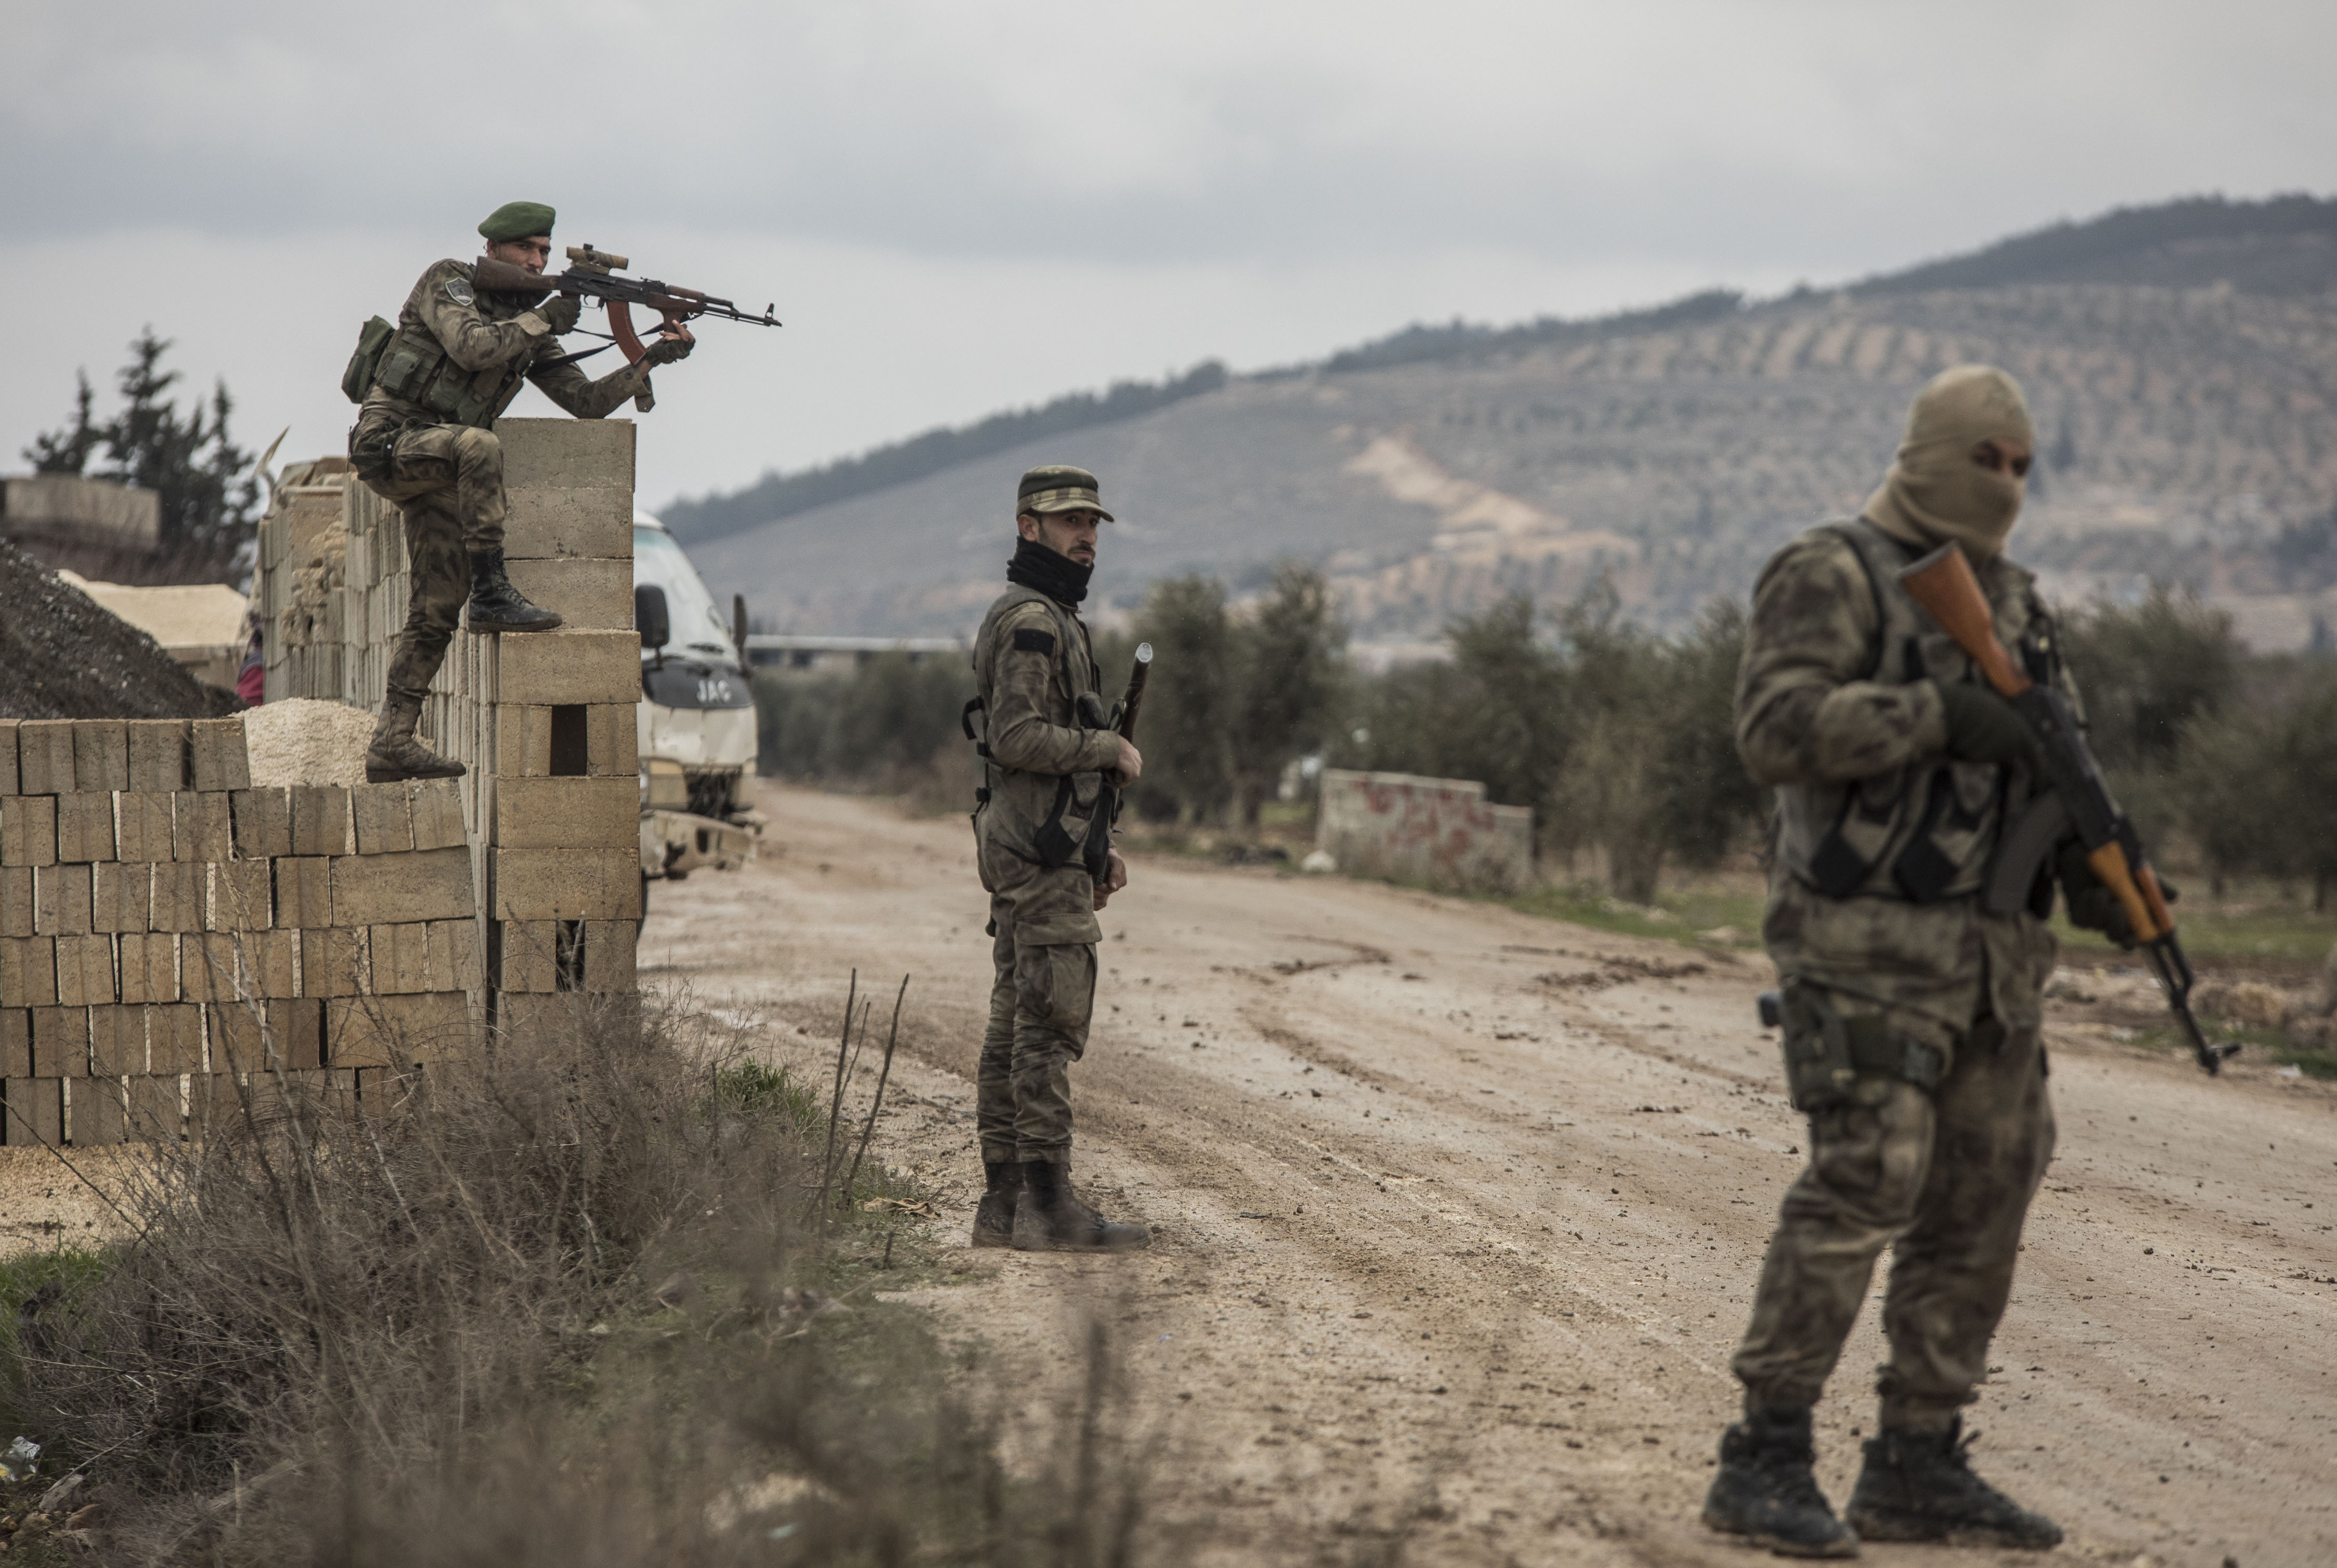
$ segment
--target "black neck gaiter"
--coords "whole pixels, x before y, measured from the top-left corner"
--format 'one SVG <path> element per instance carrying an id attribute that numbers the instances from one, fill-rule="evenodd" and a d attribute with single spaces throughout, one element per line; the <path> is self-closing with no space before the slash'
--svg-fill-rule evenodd
<path id="1" fill-rule="evenodd" d="M 1077 605 L 1084 599 L 1093 567 L 1080 565 L 1040 542 L 1027 539 L 1021 541 L 1006 570 L 1009 582 L 1033 589 L 1065 605 Z"/>

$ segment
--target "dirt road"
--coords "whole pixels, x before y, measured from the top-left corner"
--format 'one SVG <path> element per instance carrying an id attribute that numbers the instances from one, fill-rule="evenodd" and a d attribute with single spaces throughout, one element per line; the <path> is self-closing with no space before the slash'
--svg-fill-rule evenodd
<path id="1" fill-rule="evenodd" d="M 1154 1224 L 1155 1249 L 1129 1261 L 964 1251 L 969 1282 L 920 1296 L 1043 1383 L 1068 1361 L 1073 1313 L 1099 1302 L 1119 1326 L 1140 1407 L 1168 1445 L 1159 1517 L 1194 1524 L 1197 1562 L 1380 1562 L 1395 1541 L 1412 1563 L 1744 1563 L 1762 1559 L 1704 1532 L 1694 1518 L 1736 1388 L 1726 1368 L 1781 1190 L 1797 1171 L 1803 1127 L 1779 1093 L 1775 1046 L 1750 1015 L 1768 967 L 1379 886 L 1139 857 L 1131 887 L 1106 914 L 1098 1027 L 1075 1081 L 1081 1180 L 1109 1209 Z M 1979 1407 L 1977 1466 L 2068 1530 L 2064 1560 L 2256 1567 L 2337 1561 L 2337 1094 L 2252 1065 L 2210 1083 L 2186 1063 L 2140 1055 L 2066 1015 L 2050 1029 L 2060 1150 L 2030 1220 L 2020 1276 Z M 642 949 L 644 984 L 687 984 L 705 1005 L 763 1018 L 775 1055 L 816 1061 L 854 965 L 885 989 L 914 973 L 888 1154 L 943 1190 L 946 1243 L 961 1249 L 980 1180 L 971 1083 L 989 973 L 983 909 L 963 820 L 906 822 L 881 804 L 771 787 L 769 851 L 754 869 L 657 889 Z M 1819 1414 L 1822 1482 L 1845 1499 L 1882 1344 L 1870 1311 Z M 1995 1554 L 1869 1545 L 1866 1562 L 1992 1562 Z"/>

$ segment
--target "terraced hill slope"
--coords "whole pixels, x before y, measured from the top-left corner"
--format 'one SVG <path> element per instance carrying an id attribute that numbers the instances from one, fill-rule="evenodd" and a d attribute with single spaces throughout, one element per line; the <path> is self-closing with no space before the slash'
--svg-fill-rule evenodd
<path id="1" fill-rule="evenodd" d="M 2195 209 L 2121 248 L 2116 234 L 2059 229 L 1908 275 L 1909 283 L 2018 278 L 2025 268 L 2058 280 L 1901 287 L 1895 279 L 1746 307 L 1725 297 L 1614 322 L 1404 334 L 1314 368 L 1235 380 L 1132 419 L 1059 433 L 697 545 L 709 579 L 737 584 L 768 624 L 804 632 L 948 634 L 970 630 L 1001 578 L 1014 475 L 1033 462 L 1079 462 L 1100 472 L 1123 524 L 1107 536 L 1103 609 L 1131 607 L 1159 577 L 1198 570 L 1250 588 L 1287 558 L 1329 572 L 1362 638 L 1396 645 L 1433 638 L 1446 619 L 1520 589 L 1555 603 L 1611 572 L 1628 607 L 1655 624 L 1676 625 L 1711 595 L 1745 593 L 1763 557 L 1800 527 L 1854 509 L 1887 464 L 1909 397 L 1936 370 L 1967 359 L 2003 365 L 2029 389 L 2044 451 L 2017 549 L 2065 599 L 2122 589 L 2145 576 L 2194 583 L 2236 611 L 2259 647 L 2300 647 L 2337 609 L 2337 202 Z"/>

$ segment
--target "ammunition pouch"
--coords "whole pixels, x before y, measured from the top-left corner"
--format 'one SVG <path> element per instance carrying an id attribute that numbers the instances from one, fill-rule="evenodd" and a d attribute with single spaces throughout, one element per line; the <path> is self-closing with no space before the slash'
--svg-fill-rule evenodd
<path id="1" fill-rule="evenodd" d="M 1843 1018 L 1824 989 L 1797 979 L 1785 982 L 1781 1001 L 1782 1042 L 1789 1094 L 1794 1110 L 1812 1114 L 1847 1100 L 1858 1076 L 1869 1075 L 1895 1078 L 1929 1092 L 1936 1087 L 1943 1064 L 1940 1051 L 1891 1028 L 1885 1014 Z"/>
<path id="2" fill-rule="evenodd" d="M 345 370 L 340 387 L 351 404 L 362 404 L 374 385 L 381 358 L 396 330 L 392 324 L 376 315 L 368 319 L 362 328 L 357 345 Z"/>

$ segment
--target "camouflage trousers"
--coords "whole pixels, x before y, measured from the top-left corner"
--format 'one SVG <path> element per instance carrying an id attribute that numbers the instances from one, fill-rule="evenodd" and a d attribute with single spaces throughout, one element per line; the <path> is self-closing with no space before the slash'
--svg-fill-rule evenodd
<path id="1" fill-rule="evenodd" d="M 1883 1425 L 1922 1430 L 1945 1430 L 1984 1378 L 1988 1346 L 2008 1302 L 2025 1215 L 2053 1152 L 2055 1135 L 2041 1041 L 2035 1027 L 2009 1029 L 1986 1016 L 1955 1040 L 1951 1062 L 1931 1094 L 1895 1078 L 1861 1075 L 1848 1100 L 1810 1116 L 1810 1163 L 1786 1192 L 1756 1289 L 1750 1325 L 1731 1363 L 1752 1407 L 1815 1404 L 1866 1297 L 1878 1254 L 1893 1246 L 1882 1314 L 1891 1359 L 1877 1370 Z M 1845 1017 L 1876 1009 L 1837 997 Z"/>
<path id="2" fill-rule="evenodd" d="M 977 1074 L 977 1129 L 984 1163 L 1041 1162 L 1062 1165 L 1070 1164 L 1073 1125 L 1067 1068 L 1082 1056 L 1089 1034 L 1097 976 L 1097 948 L 1092 942 L 1032 942 L 1017 940 L 1016 901 L 992 896 L 994 979 Z M 1091 886 L 1083 873 L 1074 873 L 1082 890 Z"/>
<path id="3" fill-rule="evenodd" d="M 441 424 L 412 427 L 398 438 L 387 472 L 367 483 L 384 498 L 400 505 L 410 570 L 409 609 L 386 678 L 388 688 L 417 696 L 426 691 L 445 656 L 470 591 L 469 550 L 502 549 L 506 511 L 503 450 L 493 431 Z"/>

